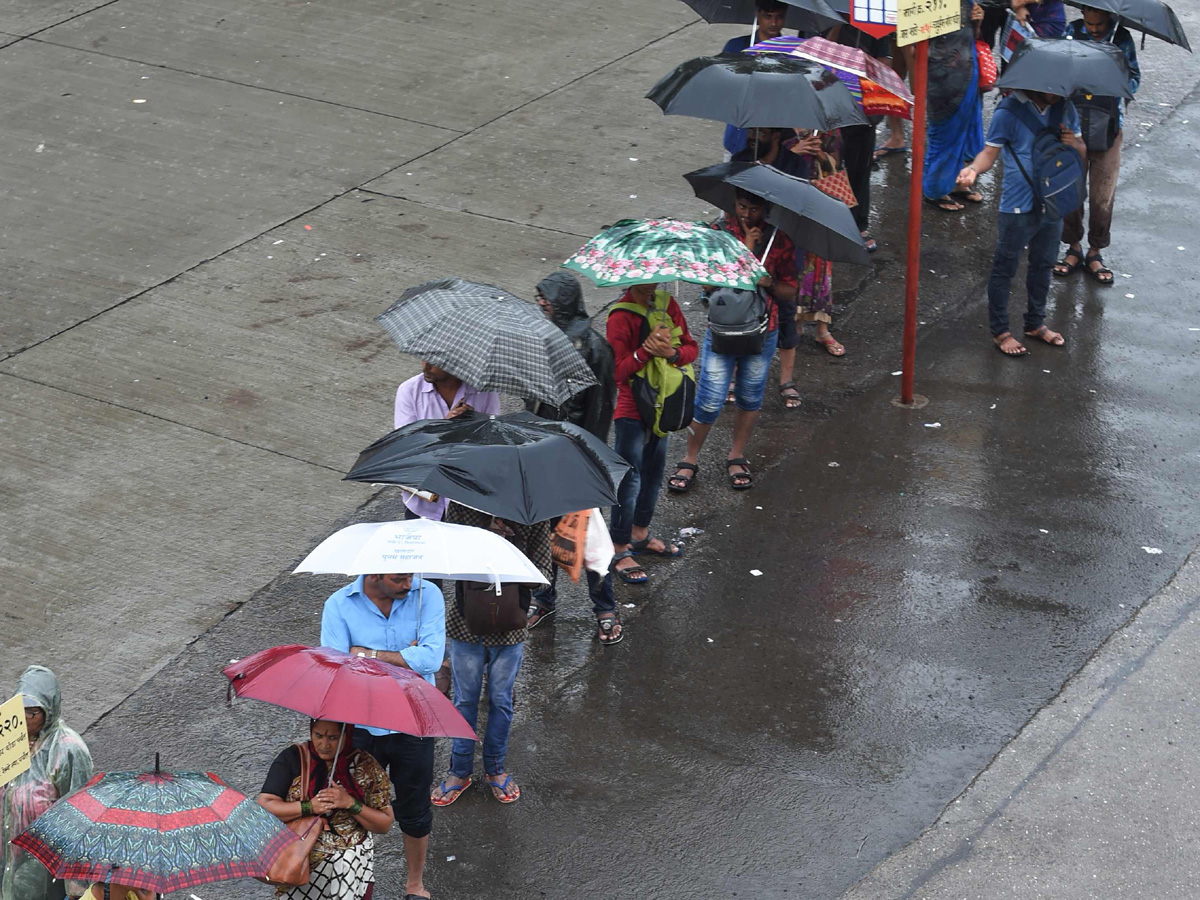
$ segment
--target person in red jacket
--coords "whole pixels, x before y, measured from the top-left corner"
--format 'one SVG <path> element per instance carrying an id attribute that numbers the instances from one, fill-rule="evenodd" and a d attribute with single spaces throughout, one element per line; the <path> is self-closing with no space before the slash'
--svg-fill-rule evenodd
<path id="1" fill-rule="evenodd" d="M 662 327 L 643 337 L 646 318 L 628 310 L 614 309 L 607 319 L 606 336 L 615 356 L 615 376 L 618 392 L 614 421 L 615 434 L 614 449 L 633 467 L 618 489 L 618 505 L 612 509 L 610 532 L 615 548 L 614 571 L 620 580 L 629 584 L 645 584 L 649 575 L 634 557 L 643 553 L 664 557 L 681 556 L 682 548 L 651 536 L 649 528 L 664 477 L 669 438 L 656 436 L 640 417 L 629 380 L 643 369 L 651 357 L 663 357 L 678 367 L 688 365 L 698 357 L 698 345 L 691 335 L 679 305 L 672 296 L 668 305 L 668 315 L 682 334 L 673 340 L 669 329 Z M 654 300 L 656 284 L 631 285 L 618 302 L 636 303 L 649 309 Z"/>

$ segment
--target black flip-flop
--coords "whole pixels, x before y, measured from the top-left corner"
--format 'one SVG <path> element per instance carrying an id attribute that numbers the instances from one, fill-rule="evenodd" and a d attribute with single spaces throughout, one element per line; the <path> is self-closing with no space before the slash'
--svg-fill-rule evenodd
<path id="1" fill-rule="evenodd" d="M 610 646 L 620 642 L 624 638 L 623 626 L 617 614 L 613 613 L 604 613 L 597 617 L 598 625 L 597 637 L 600 643 L 605 646 Z M 613 629 L 621 625 L 621 630 L 614 638 Z"/>
<path id="2" fill-rule="evenodd" d="M 908 145 L 900 147 L 885 147 L 875 150 L 873 157 L 873 161 L 878 161 L 890 156 L 900 154 L 906 154 L 910 151 Z"/>
<path id="3" fill-rule="evenodd" d="M 923 197 L 924 202 L 942 212 L 950 214 L 962 212 L 964 208 L 961 204 L 959 204 L 947 195 L 947 196 L 940 198 Z M 954 204 L 952 207 L 945 204 Z"/>

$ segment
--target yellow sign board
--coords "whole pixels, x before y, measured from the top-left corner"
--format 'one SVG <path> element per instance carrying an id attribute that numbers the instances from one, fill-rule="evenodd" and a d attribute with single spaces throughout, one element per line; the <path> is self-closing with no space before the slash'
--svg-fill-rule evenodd
<path id="1" fill-rule="evenodd" d="M 24 710 L 24 699 L 20 693 L 0 705 L 0 786 L 6 784 L 28 769 L 30 765 L 30 750 Z"/>
<path id="2" fill-rule="evenodd" d="M 898 0 L 896 24 L 897 45 L 902 46 L 956 32 L 962 27 L 960 0 Z"/>

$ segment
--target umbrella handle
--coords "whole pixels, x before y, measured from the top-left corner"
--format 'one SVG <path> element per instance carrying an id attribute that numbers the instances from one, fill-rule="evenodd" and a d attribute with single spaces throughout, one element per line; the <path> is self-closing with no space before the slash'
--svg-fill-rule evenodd
<path id="1" fill-rule="evenodd" d="M 764 263 L 769 254 L 779 230 L 777 226 L 772 232 L 771 236 L 760 260 L 760 263 Z"/>
<path id="2" fill-rule="evenodd" d="M 332 785 L 334 774 L 344 739 L 346 727 L 346 723 L 342 723 L 341 732 L 333 760 L 332 764 L 329 768 L 329 774 L 327 782 L 327 787 Z"/>

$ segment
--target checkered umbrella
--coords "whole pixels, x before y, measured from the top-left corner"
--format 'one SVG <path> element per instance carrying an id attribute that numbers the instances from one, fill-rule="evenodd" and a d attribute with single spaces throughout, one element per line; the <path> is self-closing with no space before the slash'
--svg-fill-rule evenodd
<path id="1" fill-rule="evenodd" d="M 426 283 L 409 289 L 388 309 L 376 318 L 402 351 L 429 362 L 480 390 L 495 391 L 559 406 L 574 395 L 597 383 L 594 375 L 569 338 L 534 305 L 493 286 L 454 278 Z"/>
<path id="2" fill-rule="evenodd" d="M 56 878 L 117 883 L 164 893 L 180 891 L 217 881 L 245 877 L 265 878 L 273 861 L 297 838 L 286 826 L 251 799 L 229 787 L 212 773 L 160 771 L 101 773 L 46 811 L 12 843 L 37 857 Z"/>

